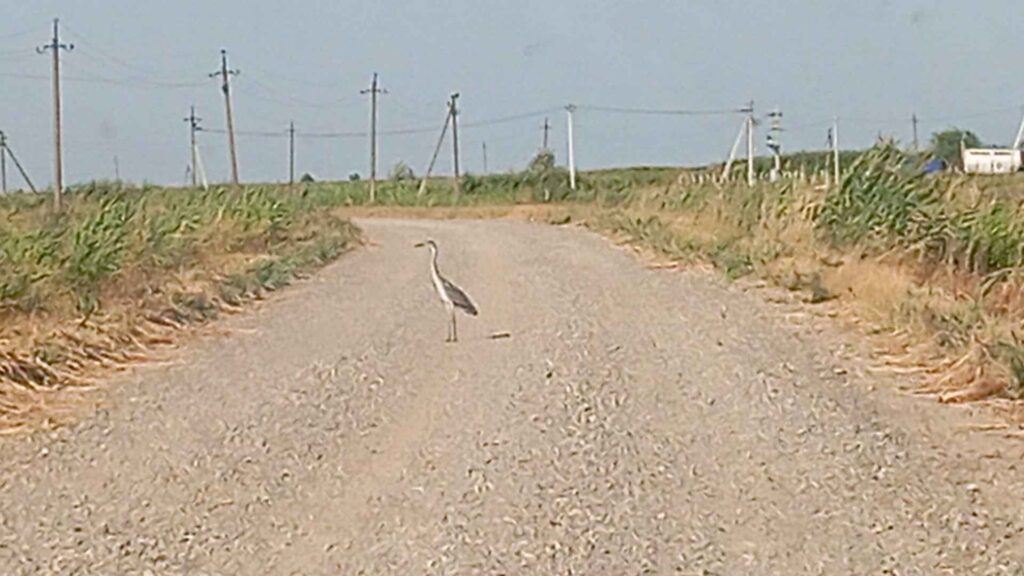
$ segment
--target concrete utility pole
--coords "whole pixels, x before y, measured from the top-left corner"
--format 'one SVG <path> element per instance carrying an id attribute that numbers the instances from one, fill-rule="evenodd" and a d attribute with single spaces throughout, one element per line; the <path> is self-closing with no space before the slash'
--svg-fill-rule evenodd
<path id="1" fill-rule="evenodd" d="M 7 191 L 6 156 L 6 135 L 0 130 L 0 193 L 6 193 Z"/>
<path id="2" fill-rule="evenodd" d="M 457 102 L 460 93 L 453 93 L 450 98 L 450 119 L 452 127 L 453 155 L 453 163 L 454 179 L 453 181 L 456 198 L 460 193 L 460 181 L 459 152 L 457 122 L 458 111 Z"/>
<path id="3" fill-rule="evenodd" d="M 576 190 L 576 171 L 574 151 L 574 140 L 573 127 L 574 129 L 573 115 L 576 109 L 576 105 L 570 104 L 565 107 L 567 114 L 567 131 L 568 153 L 568 157 L 570 181 L 570 189 Z"/>
<path id="4" fill-rule="evenodd" d="M 189 124 L 190 143 L 191 181 L 191 185 L 194 189 L 198 186 L 197 175 L 197 132 L 201 130 L 200 123 L 202 119 L 195 115 L 195 106 L 190 106 L 190 115 L 183 120 Z"/>
<path id="5" fill-rule="evenodd" d="M 747 180 L 748 186 L 753 186 L 755 180 L 754 163 L 754 128 L 755 124 L 754 111 L 754 102 L 752 99 L 744 110 L 748 113 L 747 122 Z"/>
<path id="6" fill-rule="evenodd" d="M 15 165 L 22 177 L 33 193 L 38 192 L 28 175 L 18 160 L 9 146 L 5 133 L 0 130 L 0 166 L 2 166 L 3 178 L 3 190 L 5 193 L 7 189 L 6 182 L 6 156 L 10 156 Z"/>
<path id="7" fill-rule="evenodd" d="M 115 181 L 120 182 L 121 180 L 119 168 L 119 160 L 116 154 L 113 158 L 114 169 L 115 175 Z"/>
<path id="8" fill-rule="evenodd" d="M 915 153 L 919 151 L 918 128 L 919 119 L 914 112 L 911 119 L 913 131 L 913 150 Z"/>
<path id="9" fill-rule="evenodd" d="M 542 151 L 547 151 L 549 148 L 549 136 L 550 126 L 549 121 L 547 117 L 545 117 L 543 128 L 543 142 Z"/>
<path id="10" fill-rule="evenodd" d="M 448 127 L 452 117 L 450 101 L 449 102 L 447 108 L 444 124 L 434 150 L 432 156 L 418 190 L 417 197 L 422 196 L 425 192 L 427 183 L 431 174 L 437 158 L 441 149 Z"/>
<path id="11" fill-rule="evenodd" d="M 293 120 L 289 126 L 289 185 L 294 185 L 295 165 L 295 125 Z"/>
<path id="12" fill-rule="evenodd" d="M 782 112 L 777 108 L 767 114 L 771 121 L 767 138 L 767 145 L 773 154 L 773 167 L 770 173 L 770 180 L 775 183 L 780 176 L 781 168 L 781 144 L 779 140 L 779 135 L 783 130 L 781 124 L 781 120 L 783 116 Z"/>
<path id="13" fill-rule="evenodd" d="M 839 135 L 839 118 L 835 116 L 833 124 L 832 140 L 833 148 L 833 157 L 834 181 L 837 186 L 841 185 L 840 178 L 841 171 L 840 162 Z"/>
<path id="14" fill-rule="evenodd" d="M 482 142 L 483 162 L 483 174 L 487 174 L 488 170 L 487 153 L 487 147 L 486 142 Z"/>
<path id="15" fill-rule="evenodd" d="M 362 94 L 370 93 L 371 97 L 371 119 L 370 142 L 370 182 L 369 199 L 370 203 L 375 203 L 376 191 L 377 155 L 378 155 L 377 142 L 378 98 L 378 94 L 387 94 L 386 90 L 379 88 L 378 83 L 378 74 L 374 72 L 372 80 L 371 87 L 360 92 Z"/>
<path id="16" fill-rule="evenodd" d="M 722 181 L 729 181 L 733 164 L 734 163 L 742 140 L 747 129 L 747 119 L 744 118 L 730 151 L 728 158 L 723 170 L 722 177 Z"/>
<path id="17" fill-rule="evenodd" d="M 1017 135 L 1014 141 L 1012 148 L 1016 150 L 1020 148 L 1023 141 L 1024 143 L 1024 109 L 1022 109 L 1022 118 Z"/>
<path id="18" fill-rule="evenodd" d="M 240 70 L 232 70 L 228 68 L 227 53 L 225 49 L 221 49 L 221 70 L 209 74 L 210 77 L 221 77 L 222 81 L 222 91 L 224 95 L 231 167 L 232 185 L 239 186 L 239 174 L 235 141 L 234 128 L 230 92 L 230 77 L 239 74 Z"/>
<path id="19" fill-rule="evenodd" d="M 73 44 L 61 44 L 59 36 L 59 20 L 55 18 L 53 22 L 53 35 L 51 43 L 37 48 L 37 52 L 41 54 L 49 50 L 52 54 L 52 82 L 54 117 L 54 144 L 55 148 L 54 165 L 54 199 L 53 208 L 58 214 L 62 209 L 63 181 L 62 156 L 61 100 L 60 81 L 60 50 L 73 50 Z"/>

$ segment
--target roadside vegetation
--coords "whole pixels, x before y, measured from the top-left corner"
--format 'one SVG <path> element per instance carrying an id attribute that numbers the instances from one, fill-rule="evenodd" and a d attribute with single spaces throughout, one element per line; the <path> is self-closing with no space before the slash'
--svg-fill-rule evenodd
<path id="1" fill-rule="evenodd" d="M 836 301 L 874 333 L 886 336 L 895 368 L 927 375 L 922 392 L 937 394 L 942 401 L 957 402 L 993 397 L 1024 400 L 1024 273 L 1024 210 L 1018 195 L 1024 183 L 1020 176 L 984 177 L 921 174 L 919 162 L 888 143 L 861 154 L 845 169 L 839 187 L 789 181 L 754 185 L 717 183 L 709 180 L 697 185 L 685 174 L 655 182 L 637 176 L 634 187 L 621 183 L 593 192 L 601 209 L 587 216 L 590 225 L 674 260 L 703 260 L 713 264 L 729 277 L 756 276 L 801 293 L 809 303 Z"/>
<path id="2" fill-rule="evenodd" d="M 425 186 L 403 165 L 395 166 L 395 178 L 378 183 L 376 206 L 368 206 L 368 183 L 355 178 L 339 182 L 304 181 L 294 186 L 266 185 L 200 190 L 126 187 L 116 183 L 94 183 L 71 190 L 68 210 L 58 219 L 48 213 L 45 195 L 0 196 L 0 429 L 16 427 L 42 415 L 59 422 L 61 397 L 88 385 L 90 373 L 122 366 L 160 345 L 174 342 L 181 328 L 197 325 L 278 288 L 338 256 L 358 242 L 358 232 L 347 219 L 355 215 L 394 215 L 432 217 L 529 217 L 551 223 L 576 222 L 676 262 L 710 262 L 730 278 L 755 277 L 793 291 L 811 305 L 830 302 L 881 339 L 893 370 L 925 374 L 923 390 L 951 403 L 993 397 L 1024 401 L 1024 209 L 1017 196 L 1024 183 L 1019 175 L 979 177 L 921 173 L 924 156 L 911 156 L 883 141 L 870 150 L 844 154 L 842 179 L 838 185 L 815 175 L 828 167 L 825 155 L 801 154 L 786 158 L 782 168 L 793 177 L 748 186 L 739 178 L 721 182 L 719 168 L 685 170 L 655 167 L 595 171 L 579 174 L 577 190 L 569 189 L 568 174 L 544 151 L 521 172 L 482 176 L 466 175 L 457 189 L 449 178 L 432 178 Z"/>
<path id="3" fill-rule="evenodd" d="M 338 196 L 308 189 L 291 190 L 268 186 L 248 186 L 236 191 L 224 187 L 209 190 L 138 188 L 100 181 L 69 190 L 67 211 L 55 218 L 48 208 L 48 195 L 13 195 L 0 197 L 0 429 L 14 429 L 41 417 L 60 421 L 63 401 L 74 395 L 57 392 L 87 388 L 91 372 L 111 369 L 143 356 L 156 346 L 173 343 L 180 328 L 199 324 L 289 283 L 296 277 L 333 259 L 357 242 L 357 229 L 333 212 Z"/>

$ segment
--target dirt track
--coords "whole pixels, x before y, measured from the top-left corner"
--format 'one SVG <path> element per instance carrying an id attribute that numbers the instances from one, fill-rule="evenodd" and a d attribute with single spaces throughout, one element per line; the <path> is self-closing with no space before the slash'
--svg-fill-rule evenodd
<path id="1" fill-rule="evenodd" d="M 512 222 L 412 221 L 360 221 L 374 243 L 245 315 L 223 322 L 232 334 L 202 339 L 175 353 L 176 365 L 144 367 L 112 388 L 110 406 L 74 428 L 0 443 L 0 573 L 5 574 L 958 574 L 1024 574 L 1024 477 L 1020 443 L 954 431 L 950 420 L 965 413 L 893 394 L 892 383 L 869 380 L 855 347 L 817 322 L 787 323 L 783 311 L 704 272 L 647 271 L 635 257 L 586 232 Z M 460 344 L 444 345 L 445 317 L 427 279 L 427 253 L 411 246 L 428 235 L 440 242 L 442 270 L 474 296 L 482 316 L 460 321 Z M 511 339 L 488 339 L 494 332 L 510 332 Z"/>

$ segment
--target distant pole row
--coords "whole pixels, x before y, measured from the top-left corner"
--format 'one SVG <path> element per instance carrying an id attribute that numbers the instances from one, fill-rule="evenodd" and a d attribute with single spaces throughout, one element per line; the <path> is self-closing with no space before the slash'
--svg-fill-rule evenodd
<path id="1" fill-rule="evenodd" d="M 61 43 L 59 20 L 54 18 L 51 42 L 36 49 L 40 54 L 50 51 L 52 58 L 53 124 L 54 130 L 54 191 L 53 208 L 55 212 L 61 212 L 64 189 L 62 155 L 62 136 L 60 66 L 60 53 L 74 49 L 74 45 Z M 745 135 L 747 160 L 746 181 L 752 186 L 756 179 L 754 162 L 755 148 L 754 132 L 758 122 L 754 112 L 754 102 L 750 101 L 743 108 L 727 110 L 655 110 L 586 106 L 579 109 L 616 112 L 670 114 L 703 114 L 744 113 L 743 123 L 730 152 L 722 177 L 728 179 L 741 142 Z M 232 105 L 231 78 L 241 72 L 229 67 L 227 51 L 221 48 L 220 68 L 208 76 L 220 79 L 223 91 L 232 186 L 240 185 L 239 167 Z M 422 195 L 450 124 L 452 136 L 453 189 L 457 198 L 460 193 L 461 170 L 458 125 L 459 111 L 458 106 L 459 92 L 449 96 L 445 121 L 420 188 Z M 375 202 L 377 193 L 379 144 L 378 135 L 379 111 L 379 96 L 388 92 L 380 86 L 378 73 L 374 73 L 369 88 L 359 91 L 370 96 L 369 165 L 369 202 Z M 190 151 L 189 180 L 192 186 L 207 185 L 198 148 L 197 134 L 202 128 L 193 105 L 188 116 Z M 781 132 L 781 112 L 776 109 L 767 115 L 772 121 L 767 140 L 774 157 L 771 179 L 777 178 L 781 171 L 781 146 L 778 137 Z M 570 187 L 576 190 L 577 184 L 574 132 L 574 116 L 578 106 L 570 104 L 564 107 L 567 115 L 567 151 Z M 7 157 L 11 158 L 30 187 L 36 190 L 12 152 L 5 136 L 0 132 L 0 189 L 7 191 Z M 832 153 L 832 176 L 838 184 L 841 175 L 839 148 L 839 123 L 836 117 L 829 130 L 829 147 Z M 294 120 L 288 126 L 289 151 L 288 182 L 295 184 L 296 130 Z M 551 126 L 549 119 L 544 117 L 542 151 L 548 151 Z M 919 120 L 915 112 L 911 117 L 914 151 L 919 150 L 918 131 Z M 484 172 L 487 172 L 488 157 L 486 143 L 482 143 Z M 1023 123 L 1018 140 L 1024 137 Z M 115 171 L 120 172 L 115 157 Z"/>

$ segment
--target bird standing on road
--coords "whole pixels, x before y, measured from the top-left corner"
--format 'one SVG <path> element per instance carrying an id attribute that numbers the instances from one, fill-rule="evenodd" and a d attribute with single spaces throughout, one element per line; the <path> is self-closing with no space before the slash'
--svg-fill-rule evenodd
<path id="1" fill-rule="evenodd" d="M 450 320 L 446 342 L 457 342 L 457 331 L 455 309 L 459 308 L 471 316 L 478 316 L 478 310 L 465 292 L 453 283 L 441 275 L 437 267 L 438 249 L 437 244 L 431 239 L 415 244 L 415 247 L 429 247 L 432 256 L 431 265 L 431 276 L 434 287 L 450 315 Z"/>

